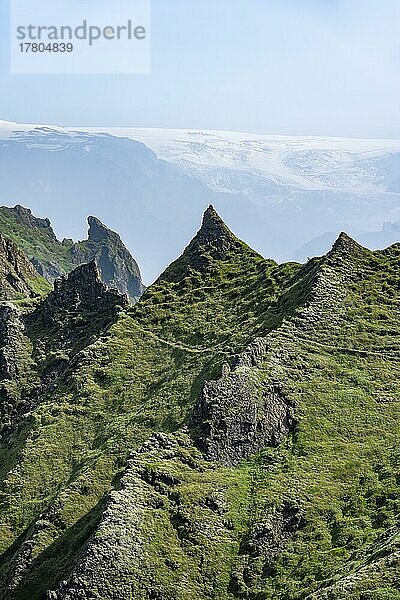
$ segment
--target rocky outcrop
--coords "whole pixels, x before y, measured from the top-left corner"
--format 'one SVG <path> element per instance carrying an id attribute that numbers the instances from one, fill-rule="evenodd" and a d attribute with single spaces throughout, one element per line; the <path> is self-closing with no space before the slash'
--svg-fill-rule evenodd
<path id="1" fill-rule="evenodd" d="M 78 264 L 95 260 L 98 267 L 101 279 L 108 287 L 117 289 L 122 293 L 127 294 L 131 299 L 136 300 L 143 294 L 145 288 L 141 280 L 141 275 L 138 265 L 124 245 L 119 235 L 109 229 L 96 217 L 90 216 L 88 220 L 89 225 L 88 240 L 73 245 L 70 250 L 73 260 Z"/>
<path id="2" fill-rule="evenodd" d="M 31 391 L 39 381 L 34 371 L 34 365 L 31 357 L 32 351 L 32 346 L 25 332 L 25 328 L 21 312 L 10 303 L 0 303 L 0 439 L 7 435 L 19 420 L 21 414 L 28 412 L 32 405 L 30 398 Z"/>
<path id="3" fill-rule="evenodd" d="M 55 350 L 67 352 L 69 356 L 84 347 L 112 324 L 121 310 L 129 304 L 128 298 L 116 290 L 108 289 L 100 279 L 98 269 L 94 261 L 76 268 L 69 275 L 55 281 L 54 289 L 34 311 L 26 317 L 27 328 L 33 338 L 39 337 L 41 353 L 45 356 L 50 352 Z"/>
<path id="4" fill-rule="evenodd" d="M 207 458 L 231 466 L 237 465 L 241 460 L 246 459 L 268 446 L 277 446 L 290 431 L 294 423 L 294 412 L 290 402 L 285 395 L 280 382 L 267 380 L 260 376 L 259 369 L 267 351 L 267 340 L 259 338 L 237 357 L 232 372 L 228 365 L 224 365 L 222 377 L 215 381 L 208 381 L 204 385 L 194 411 L 191 422 L 197 442 Z"/>
<path id="5" fill-rule="evenodd" d="M 35 283 L 39 278 L 37 273 L 23 253 L 14 242 L 7 238 L 0 235 L 0 300 L 10 300 L 23 297 L 34 297 L 39 295 L 35 290 Z"/>
<path id="6" fill-rule="evenodd" d="M 212 482 L 212 493 L 208 493 L 201 481 L 205 474 L 212 476 L 214 467 L 204 461 L 186 434 L 170 435 L 155 432 L 130 458 L 118 489 L 111 492 L 106 500 L 99 524 L 72 568 L 71 574 L 61 582 L 57 590 L 47 591 L 47 600 L 88 600 L 94 598 L 105 600 L 126 600 L 130 598 L 169 600 L 193 600 L 217 597 L 215 590 L 220 584 L 221 565 L 209 560 L 209 544 L 228 546 L 235 538 L 234 527 L 228 516 L 228 509 L 223 490 L 224 485 L 215 478 Z M 189 482 L 190 489 L 197 491 L 192 495 L 185 494 L 185 480 Z M 155 540 L 152 527 L 157 527 L 160 538 Z"/>
<path id="7" fill-rule="evenodd" d="M 349 257 L 353 257 L 361 253 L 361 254 L 370 252 L 365 248 L 364 248 L 353 239 L 344 232 L 341 232 L 336 240 L 333 245 L 331 251 L 327 255 L 328 259 L 337 256 Z"/>
<path id="8" fill-rule="evenodd" d="M 151 489 L 143 480 L 143 473 L 134 460 L 128 463 L 125 475 L 122 480 L 120 489 L 110 493 L 103 511 L 101 519 L 94 536 L 88 541 L 83 556 L 75 566 L 69 579 L 62 581 L 57 591 L 49 591 L 47 595 L 48 600 L 87 600 L 96 597 L 106 600 L 125 600 L 132 597 L 132 592 L 134 573 L 139 571 L 140 563 L 143 558 L 140 533 L 147 508 L 157 508 L 157 502 Z M 165 450 L 165 441 L 162 446 Z"/>
<path id="9" fill-rule="evenodd" d="M 249 248 L 234 235 L 226 225 L 212 206 L 210 205 L 205 212 L 203 216 L 202 226 L 185 250 L 180 258 L 171 264 L 162 275 L 160 279 L 170 281 L 179 281 L 183 274 L 187 274 L 189 270 L 195 270 L 201 272 L 207 271 L 214 261 L 226 261 L 236 254 L 240 254 L 245 247 L 247 252 L 252 254 L 255 258 L 259 256 L 257 253 Z"/>
<path id="10" fill-rule="evenodd" d="M 145 288 L 142 282 L 139 267 L 123 243 L 119 235 L 109 229 L 98 219 L 92 216 L 88 218 L 89 226 L 88 239 L 76 243 L 71 239 L 58 240 L 51 226 L 49 219 L 41 219 L 33 216 L 30 210 L 18 205 L 13 208 L 0 207 L 0 232 L 11 237 L 25 252 L 34 268 L 35 276 L 40 275 L 51 283 L 80 265 L 95 260 L 98 265 L 101 279 L 108 287 L 116 289 L 129 296 L 132 302 L 136 302 L 144 292 Z"/>
<path id="11" fill-rule="evenodd" d="M 194 251 L 198 248 L 209 249 L 213 256 L 213 258 L 222 260 L 226 259 L 229 250 L 239 242 L 228 228 L 215 210 L 211 204 L 203 215 L 203 220 L 201 228 L 189 246 L 188 251 Z"/>
<path id="12" fill-rule="evenodd" d="M 70 366 L 70 361 L 74 359 L 114 323 L 120 311 L 129 305 L 128 298 L 115 290 L 110 290 L 100 281 L 96 264 L 93 262 L 78 268 L 69 275 L 55 282 L 54 290 L 31 311 L 25 314 L 10 303 L 0 303 L 0 437 L 6 437 L 40 401 Z"/>
<path id="13" fill-rule="evenodd" d="M 265 578 L 273 568 L 274 560 L 279 557 L 288 545 L 294 534 L 305 526 L 304 510 L 300 507 L 284 500 L 282 504 L 266 515 L 264 520 L 253 524 L 242 540 L 235 567 L 232 573 L 230 584 L 230 591 L 234 593 L 235 597 L 244 598 L 252 596 L 250 589 L 252 582 Z"/>
<path id="14" fill-rule="evenodd" d="M 53 291 L 44 301 L 41 306 L 40 310 L 45 312 L 51 322 L 57 312 L 79 307 L 85 310 L 91 310 L 109 307 L 114 309 L 118 306 L 126 306 L 126 298 L 116 290 L 106 288 L 100 278 L 98 269 L 94 261 L 93 261 L 78 267 L 68 275 L 61 278 L 55 282 Z"/>

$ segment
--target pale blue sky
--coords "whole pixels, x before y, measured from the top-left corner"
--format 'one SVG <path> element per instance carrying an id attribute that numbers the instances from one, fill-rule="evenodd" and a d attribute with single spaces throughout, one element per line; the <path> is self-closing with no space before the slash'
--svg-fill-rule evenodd
<path id="1" fill-rule="evenodd" d="M 153 67 L 151 75 L 123 76 L 25 76 L 8 74 L 8 0 L 0 0 L 0 119 L 77 126 L 129 126 L 234 130 L 276 134 L 323 135 L 366 137 L 400 137 L 400 0 L 152 0 L 152 45 Z"/>

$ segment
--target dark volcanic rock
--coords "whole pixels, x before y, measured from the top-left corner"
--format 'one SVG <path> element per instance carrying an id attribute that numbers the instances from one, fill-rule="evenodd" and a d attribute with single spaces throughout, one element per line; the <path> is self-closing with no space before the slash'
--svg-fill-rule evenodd
<path id="1" fill-rule="evenodd" d="M 95 260 L 98 267 L 102 281 L 109 287 L 117 289 L 122 293 L 126 294 L 132 299 L 138 299 L 143 293 L 145 288 L 141 280 L 141 275 L 138 265 L 124 245 L 119 235 L 109 229 L 96 217 L 90 216 L 88 219 L 89 227 L 88 240 L 72 246 L 70 252 L 77 264 L 90 261 Z"/>
<path id="2" fill-rule="evenodd" d="M 72 348 L 76 345 L 81 346 L 88 337 L 96 336 L 114 321 L 120 310 L 129 304 L 127 297 L 116 290 L 108 289 L 100 279 L 98 269 L 94 261 L 78 267 L 67 276 L 55 281 L 54 289 L 27 319 L 28 327 L 32 332 L 41 331 L 41 342 L 47 339 L 43 332 L 47 334 L 51 343 L 58 342 L 58 349 Z"/>
<path id="3" fill-rule="evenodd" d="M 216 381 L 206 381 L 194 411 L 191 424 L 194 428 L 195 438 L 208 459 L 218 461 L 228 466 L 233 466 L 268 446 L 277 446 L 289 432 L 293 424 L 293 409 L 286 397 L 279 382 L 264 382 L 258 375 L 258 368 L 266 351 L 266 340 L 259 338 L 237 357 L 235 367 L 231 372 L 227 364 L 224 368 L 222 377 Z"/>

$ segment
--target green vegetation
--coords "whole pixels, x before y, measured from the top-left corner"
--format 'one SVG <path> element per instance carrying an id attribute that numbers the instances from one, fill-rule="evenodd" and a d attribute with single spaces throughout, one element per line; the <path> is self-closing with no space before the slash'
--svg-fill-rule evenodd
<path id="1" fill-rule="evenodd" d="M 61 276 L 69 273 L 79 265 L 95 260 L 102 280 L 108 287 L 116 289 L 129 296 L 134 304 L 140 298 L 144 290 L 138 265 L 124 245 L 119 235 L 110 230 L 94 217 L 88 217 L 89 228 L 88 239 L 84 241 L 75 243 L 69 239 L 65 239 L 61 243 L 56 237 L 48 219 L 41 219 L 33 216 L 30 210 L 18 205 L 14 208 L 0 207 L 0 234 L 10 239 L 22 249 L 40 275 L 52 283 Z"/>
<path id="2" fill-rule="evenodd" d="M 180 259 L 171 265 L 135 306 L 124 310 L 113 320 L 102 318 L 102 302 L 96 327 L 91 313 L 61 312 L 59 328 L 46 330 L 46 321 L 35 320 L 27 330 L 38 377 L 44 373 L 39 355 L 52 364 L 61 359 L 67 368 L 45 388 L 30 415 L 4 440 L 0 452 L 0 534 L 2 598 L 44 600 L 47 590 L 55 590 L 88 554 L 87 539 L 98 544 L 98 576 L 116 589 L 128 579 L 133 598 L 287 600 L 306 598 L 368 600 L 399 599 L 398 560 L 400 497 L 399 417 L 400 245 L 374 254 L 342 236 L 329 255 L 302 265 L 280 265 L 262 258 L 231 234 L 214 212 L 208 210 L 203 227 Z M 261 387 L 276 381 L 295 408 L 296 424 L 291 434 L 276 448 L 267 448 L 235 468 L 207 462 L 191 441 L 186 427 L 205 381 L 220 377 L 224 363 L 234 364 L 235 356 L 259 335 L 268 340 L 268 352 L 251 372 Z M 107 562 L 102 575 L 102 545 L 115 536 L 115 549 L 139 546 L 140 554 L 126 552 L 120 580 Z M 133 505 L 127 513 L 126 537 L 107 521 L 113 512 L 104 505 L 122 507 L 125 501 Z M 145 444 L 155 431 L 167 433 L 173 448 Z M 67 345 L 82 320 L 85 333 L 81 346 Z"/>
<path id="3" fill-rule="evenodd" d="M 72 270 L 76 265 L 70 253 L 70 247 L 59 242 L 56 238 L 50 224 L 43 220 L 37 219 L 28 213 L 27 209 L 20 207 L 20 211 L 16 212 L 15 209 L 11 209 L 6 207 L 0 207 L 0 233 L 5 236 L 11 239 L 22 249 L 29 259 L 36 258 L 43 266 L 45 270 L 52 270 L 54 267 L 59 268 L 62 273 L 66 273 Z"/>

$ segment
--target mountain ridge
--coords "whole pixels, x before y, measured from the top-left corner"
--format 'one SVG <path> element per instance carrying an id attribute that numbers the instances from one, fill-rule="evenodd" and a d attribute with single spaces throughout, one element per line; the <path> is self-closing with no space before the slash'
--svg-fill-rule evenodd
<path id="1" fill-rule="evenodd" d="M 123 243 L 119 235 L 109 229 L 96 217 L 88 217 L 89 231 L 87 240 L 80 242 L 64 239 L 61 243 L 57 238 L 51 226 L 50 220 L 35 217 L 30 209 L 17 205 L 13 208 L 0 207 L 0 232 L 12 238 L 25 252 L 38 273 L 51 283 L 59 277 L 71 271 L 77 266 L 95 259 L 99 267 L 102 280 L 110 287 L 118 288 L 122 293 L 127 293 L 132 300 L 136 302 L 144 290 L 139 267 Z"/>
<path id="2" fill-rule="evenodd" d="M 63 361 L 67 368 L 50 380 L 30 414 L 0 447 L 1 500 L 0 505 L 0 597 L 9 600 L 72 600 L 99 595 L 105 600 L 149 599 L 296 600 L 307 597 L 353 600 L 395 598 L 399 591 L 396 575 L 396 529 L 400 513 L 399 480 L 398 325 L 400 246 L 372 253 L 342 233 L 328 256 L 314 258 L 304 265 L 267 261 L 234 236 L 210 206 L 198 233 L 177 261 L 149 287 L 138 303 L 129 307 L 116 295 L 117 309 L 110 320 L 107 302 L 90 301 L 89 316 L 80 306 L 78 293 L 85 273 L 99 285 L 94 264 L 79 268 L 71 278 L 71 293 L 62 294 L 53 327 L 45 330 L 31 314 L 47 315 L 47 299 L 27 311 L 25 333 L 36 351 L 26 352 L 38 377 Z M 82 348 L 74 345 L 75 333 L 83 324 L 86 334 Z M 390 540 L 389 559 L 379 561 L 386 539 Z"/>
<path id="3" fill-rule="evenodd" d="M 397 140 L 345 140 L 212 132 L 120 129 L 112 133 L 74 129 L 10 125 L 0 129 L 4 141 L 0 151 L 0 173 L 3 183 L 0 200 L 7 205 L 11 198 L 49 216 L 59 237 L 83 238 L 82 223 L 88 214 L 97 214 L 121 233 L 128 246 L 133 249 L 147 283 L 152 282 L 180 253 L 185 243 L 194 234 L 193 225 L 199 213 L 212 203 L 241 239 L 245 239 L 258 252 L 279 262 L 291 261 L 294 252 L 310 240 L 328 231 L 347 231 L 357 238 L 382 227 L 383 222 L 400 220 L 398 196 L 400 148 Z M 310 254 L 322 254 L 329 250 L 329 242 L 321 250 Z M 365 246 L 376 244 L 359 239 Z M 147 251 L 148 246 L 154 249 L 154 254 Z"/>

